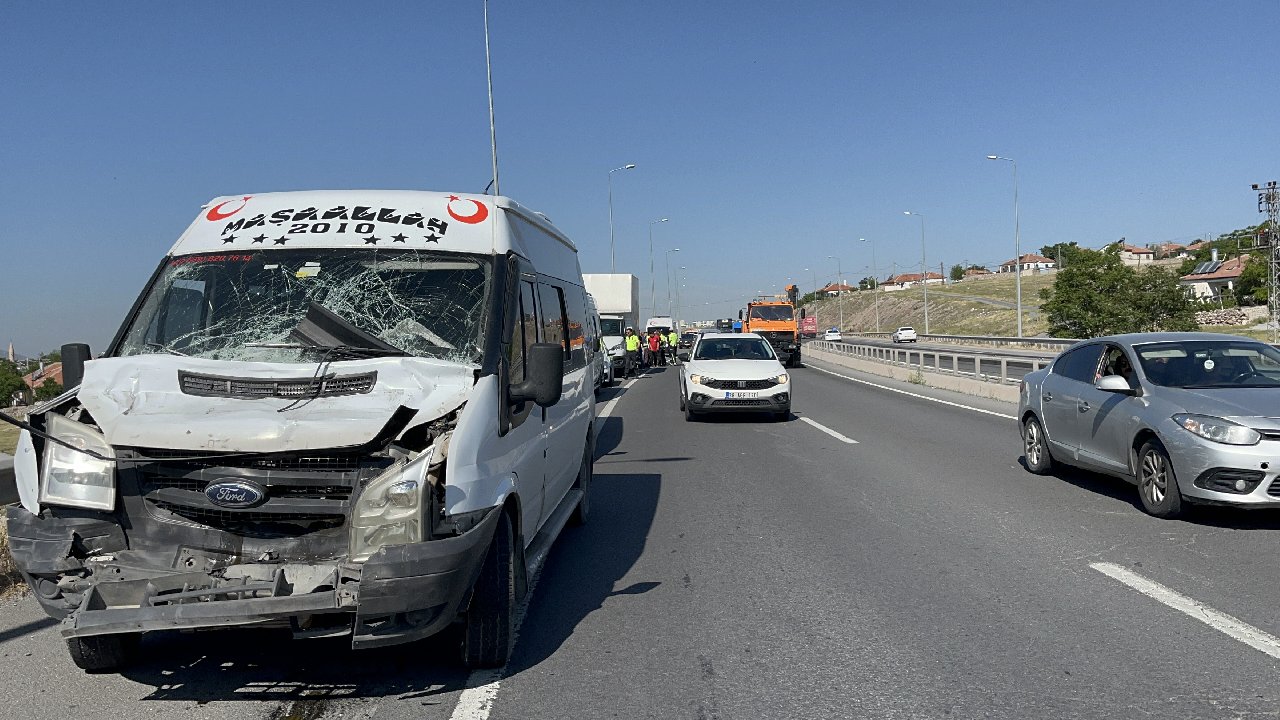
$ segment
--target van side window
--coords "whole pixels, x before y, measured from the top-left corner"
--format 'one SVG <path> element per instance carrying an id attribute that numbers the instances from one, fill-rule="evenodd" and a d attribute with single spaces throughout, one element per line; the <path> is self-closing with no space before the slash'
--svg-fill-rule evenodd
<path id="1" fill-rule="evenodd" d="M 538 287 L 542 310 L 543 342 L 559 344 L 562 348 L 566 371 L 569 363 L 568 339 L 565 329 L 567 324 L 565 314 L 563 290 L 559 287 L 539 282 Z"/>
<path id="2" fill-rule="evenodd" d="M 566 372 L 585 368 L 587 363 L 587 346 L 588 338 L 595 338 L 595 333 L 590 330 L 586 313 L 586 300 L 583 290 L 577 286 L 567 285 L 563 290 L 562 296 L 565 304 L 568 332 L 568 343 L 569 353 L 567 357 Z"/>
<path id="3" fill-rule="evenodd" d="M 537 342 L 537 328 L 538 324 L 534 298 L 534 286 L 532 282 L 522 281 L 520 285 L 519 312 L 513 332 L 509 360 L 509 382 L 514 385 L 525 380 L 525 358 L 528 347 Z"/>

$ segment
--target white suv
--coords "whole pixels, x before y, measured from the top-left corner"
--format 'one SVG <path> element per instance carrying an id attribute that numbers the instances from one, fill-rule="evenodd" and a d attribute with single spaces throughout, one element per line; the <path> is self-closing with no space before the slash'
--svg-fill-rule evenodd
<path id="1" fill-rule="evenodd" d="M 913 327 L 905 326 L 899 328 L 890 336 L 893 343 L 917 342 L 917 333 Z"/>

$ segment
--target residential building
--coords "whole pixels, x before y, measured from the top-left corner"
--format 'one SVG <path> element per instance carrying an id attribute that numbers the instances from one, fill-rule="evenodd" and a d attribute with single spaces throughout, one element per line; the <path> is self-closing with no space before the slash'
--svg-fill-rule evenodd
<path id="1" fill-rule="evenodd" d="M 1217 299 L 1225 292 L 1229 293 L 1234 291 L 1234 285 L 1239 279 L 1250 256 L 1246 254 L 1223 261 L 1212 260 L 1200 263 L 1192 273 L 1180 277 L 1180 283 L 1196 299 L 1208 300 Z"/>
<path id="2" fill-rule="evenodd" d="M 1024 274 L 1039 272 L 1057 267 L 1056 261 L 1038 254 L 1030 253 L 1023 255 L 1019 258 L 1008 260 L 1000 264 L 999 273 L 1011 273 L 1020 268 Z"/>
<path id="3" fill-rule="evenodd" d="M 1149 248 L 1136 246 L 1126 243 L 1119 244 L 1119 257 L 1125 265 L 1138 266 L 1150 264 L 1155 260 L 1155 252 Z"/>

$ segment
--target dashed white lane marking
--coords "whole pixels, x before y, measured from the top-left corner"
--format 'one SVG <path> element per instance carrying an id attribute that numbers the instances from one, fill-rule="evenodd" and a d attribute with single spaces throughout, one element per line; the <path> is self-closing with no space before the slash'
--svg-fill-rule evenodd
<path id="1" fill-rule="evenodd" d="M 1006 414 L 949 401 L 875 383 L 834 372 L 808 364 L 809 368 L 850 381 L 909 396 L 941 404 L 1012 420 L 1017 420 L 1016 416 Z"/>
<path id="2" fill-rule="evenodd" d="M 476 670 L 469 674 L 465 686 L 451 715 L 449 720 L 488 720 L 499 691 L 501 682 L 507 669 L 505 665 L 501 668 Z M 540 577 L 540 572 L 550 546 L 529 560 L 528 575 L 528 589 L 516 612 L 513 644 L 518 642 L 519 632 L 538 581 Z M 619 394 L 606 403 L 603 409 L 597 415 L 597 419 L 604 419 L 610 415 L 622 394 Z M 622 385 L 622 389 L 628 389 L 637 382 L 639 378 L 634 378 Z"/>
<path id="3" fill-rule="evenodd" d="M 1096 562 L 1089 564 L 1091 568 L 1129 586 L 1145 595 L 1208 625 L 1229 636 L 1274 658 L 1280 658 L 1280 639 L 1266 632 L 1157 583 L 1127 569 L 1111 563 Z"/>
<path id="4" fill-rule="evenodd" d="M 841 441 L 850 444 L 858 444 L 858 441 L 850 438 L 807 417 L 800 417 L 799 419 L 804 422 Z"/>

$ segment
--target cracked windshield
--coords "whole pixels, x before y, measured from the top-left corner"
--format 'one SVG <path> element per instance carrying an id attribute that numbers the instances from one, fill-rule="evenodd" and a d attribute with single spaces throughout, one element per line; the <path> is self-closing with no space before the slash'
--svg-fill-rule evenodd
<path id="1" fill-rule="evenodd" d="M 316 346 L 295 334 L 314 303 L 367 334 L 405 353 L 466 363 L 481 361 L 484 299 L 489 287 L 490 264 L 474 256 L 436 252 L 348 249 L 344 250 L 288 250 L 181 257 L 170 260 L 149 291 L 138 315 L 129 326 L 120 355 L 168 353 L 212 359 L 307 363 L 318 358 Z"/>

